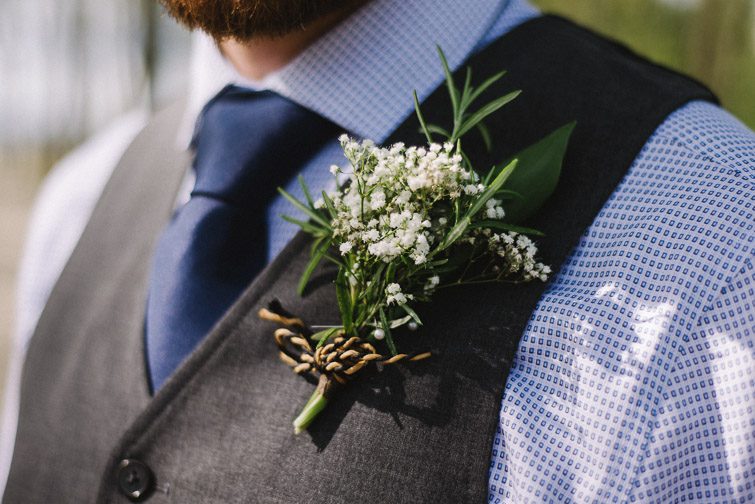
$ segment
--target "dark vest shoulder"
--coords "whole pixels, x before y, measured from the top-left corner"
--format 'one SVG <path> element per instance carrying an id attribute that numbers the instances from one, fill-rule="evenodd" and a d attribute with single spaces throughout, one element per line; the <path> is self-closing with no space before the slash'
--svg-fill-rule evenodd
<path id="1" fill-rule="evenodd" d="M 148 397 L 142 329 L 149 262 L 156 237 L 169 218 L 174 195 L 188 160 L 172 148 L 179 111 L 160 116 L 136 140 L 114 173 L 77 248 L 53 292 L 32 341 L 23 373 L 21 410 L 16 447 L 4 503 L 125 502 L 123 487 L 143 485 L 153 502 L 251 502 L 274 503 L 309 502 L 485 502 L 491 446 L 506 376 L 523 330 L 546 285 L 494 286 L 449 290 L 424 309 L 425 328 L 406 344 L 434 350 L 435 357 L 413 367 L 388 369 L 352 383 L 305 435 L 294 437 L 289 423 L 313 387 L 278 362 L 269 324 L 258 320 L 255 312 L 275 295 L 306 320 L 338 319 L 328 269 L 318 272 L 314 287 L 301 299 L 294 290 L 307 258 L 307 237 L 301 233 L 259 276 L 204 341 L 154 398 Z M 716 100 L 708 90 L 690 79 L 650 63 L 620 46 L 557 17 L 545 16 L 523 24 L 470 59 L 469 63 L 479 79 L 506 68 L 503 88 L 525 90 L 519 99 L 488 121 L 498 149 L 491 153 L 472 141 L 466 148 L 480 163 L 500 161 L 567 122 L 577 121 L 558 190 L 531 224 L 547 232 L 541 247 L 549 263 L 561 265 L 623 176 L 650 135 L 669 113 L 690 100 Z M 441 88 L 422 104 L 430 120 L 441 123 L 448 104 Z M 413 117 L 398 128 L 389 141 L 423 142 Z M 139 461 L 123 469 L 124 458 Z"/>

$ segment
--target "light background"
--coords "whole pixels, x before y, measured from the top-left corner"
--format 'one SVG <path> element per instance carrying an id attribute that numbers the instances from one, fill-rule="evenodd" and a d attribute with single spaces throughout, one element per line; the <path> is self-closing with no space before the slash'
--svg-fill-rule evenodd
<path id="1" fill-rule="evenodd" d="M 189 58 L 189 35 L 160 13 L 153 0 L 2 0 L 0 7 L 0 385 L 4 377 L 9 337 L 13 326 L 15 278 L 29 212 L 36 188 L 53 163 L 72 147 L 122 113 L 137 108 L 154 109 L 184 92 Z M 755 0 L 533 0 L 546 11 L 560 13 L 621 41 L 652 59 L 695 76 L 711 87 L 733 113 L 755 128 Z"/>

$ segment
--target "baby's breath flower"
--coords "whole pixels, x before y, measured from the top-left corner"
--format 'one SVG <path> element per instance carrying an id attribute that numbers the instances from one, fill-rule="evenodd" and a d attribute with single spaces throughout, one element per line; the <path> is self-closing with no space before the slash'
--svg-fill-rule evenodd
<path id="1" fill-rule="evenodd" d="M 475 195 L 481 192 L 479 188 L 479 186 L 473 184 L 469 184 L 465 186 L 464 185 L 463 191 L 468 195 Z"/>
<path id="2" fill-rule="evenodd" d="M 440 283 L 440 278 L 438 275 L 434 275 L 429 277 L 423 287 L 425 294 L 431 294 Z"/>
<path id="3" fill-rule="evenodd" d="M 419 281 L 411 276 L 396 276 L 399 281 L 389 283 L 377 299 L 369 301 L 385 308 L 403 305 L 414 299 L 415 295 L 430 296 L 440 284 L 440 277 L 434 270 L 444 260 L 431 262 L 437 245 L 443 242 L 460 217 L 486 189 L 479 176 L 466 166 L 455 145 L 433 143 L 425 147 L 405 146 L 402 142 L 383 148 L 367 140 L 359 142 L 343 134 L 339 139 L 347 160 L 348 172 L 336 165 L 330 166 L 330 172 L 337 177 L 349 177 L 351 182 L 327 194 L 335 213 L 330 219 L 330 238 L 342 256 L 347 256 L 352 267 L 348 276 L 349 285 L 359 291 L 373 285 L 378 265 L 392 264 L 405 275 L 407 269 L 424 273 Z M 501 232 L 488 228 L 470 227 L 456 239 L 456 246 L 471 248 L 474 254 L 485 254 L 491 262 L 482 273 L 498 278 L 512 278 L 546 281 L 552 270 L 536 260 L 537 247 L 527 236 L 511 232 Z M 506 216 L 500 199 L 489 198 L 472 220 L 501 220 Z M 313 204 L 316 209 L 325 208 L 325 203 L 321 197 Z"/>
<path id="4" fill-rule="evenodd" d="M 506 214 L 501 200 L 489 196 L 505 187 L 503 177 L 495 172 L 484 178 L 475 172 L 461 150 L 461 136 L 475 126 L 496 108 L 483 106 L 476 112 L 468 109 L 473 101 L 474 89 L 469 81 L 463 91 L 451 87 L 454 116 L 457 120 L 447 142 L 411 147 L 399 142 L 382 148 L 369 140 L 358 141 L 345 134 L 338 138 L 347 162 L 328 168 L 339 188 L 314 202 L 294 202 L 311 220 L 300 226 L 318 240 L 311 250 L 312 261 L 302 277 L 301 288 L 306 284 L 319 261 L 326 259 L 338 263 L 340 269 L 336 279 L 337 301 L 342 321 L 334 333 L 385 341 L 385 345 L 393 354 L 397 351 L 391 329 L 402 327 L 415 330 L 422 325 L 409 302 L 418 299 L 426 301 L 442 286 L 478 284 L 505 280 L 528 281 L 533 280 L 546 281 L 552 270 L 537 260 L 537 247 L 528 237 L 514 232 L 501 232 Z M 320 398 L 310 402 L 294 424 L 303 430 L 320 410 L 325 399 L 324 393 L 316 392 Z M 427 137 L 440 136 L 419 118 Z M 342 258 L 327 254 L 329 246 L 337 248 Z"/>
<path id="5" fill-rule="evenodd" d="M 413 296 L 402 293 L 400 285 L 396 283 L 390 283 L 386 288 L 386 296 L 387 294 L 386 303 L 389 305 L 395 304 L 400 305 L 405 304 L 409 299 L 413 299 Z"/>

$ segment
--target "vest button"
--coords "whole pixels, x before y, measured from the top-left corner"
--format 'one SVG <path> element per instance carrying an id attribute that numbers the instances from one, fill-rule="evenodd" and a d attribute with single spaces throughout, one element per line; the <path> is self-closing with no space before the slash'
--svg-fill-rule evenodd
<path id="1" fill-rule="evenodd" d="M 152 472 L 146 464 L 134 459 L 124 459 L 119 463 L 117 471 L 117 481 L 120 492 L 134 502 L 139 502 L 145 500 L 149 495 L 153 487 L 154 479 Z"/>

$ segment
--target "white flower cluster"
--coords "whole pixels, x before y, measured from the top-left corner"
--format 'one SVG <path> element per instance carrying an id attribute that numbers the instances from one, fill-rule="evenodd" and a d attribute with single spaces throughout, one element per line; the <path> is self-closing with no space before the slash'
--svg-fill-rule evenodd
<path id="1" fill-rule="evenodd" d="M 394 304 L 401 305 L 406 304 L 407 300 L 410 300 L 414 298 L 414 296 L 410 294 L 404 294 L 401 289 L 400 285 L 397 283 L 390 283 L 386 288 L 386 302 L 388 306 Z"/>
<path id="2" fill-rule="evenodd" d="M 342 256 L 348 256 L 350 286 L 368 290 L 380 264 L 392 264 L 394 268 L 402 268 L 402 264 L 423 270 L 430 276 L 387 277 L 388 283 L 379 293 L 384 306 L 402 306 L 416 299 L 428 299 L 441 285 L 441 277 L 428 262 L 433 247 L 447 238 L 459 215 L 471 207 L 485 188 L 476 174 L 468 169 L 452 144 L 431 144 L 428 148 L 408 147 L 400 143 L 383 149 L 370 141 L 357 142 L 344 135 L 339 139 L 350 165 L 342 169 L 334 165 L 329 170 L 338 179 L 348 176 L 348 183 L 315 204 L 329 213 L 333 240 Z M 536 260 L 537 248 L 527 236 L 512 232 L 493 232 L 499 225 L 491 223 L 468 227 L 457 239 L 458 243 L 472 246 L 474 250 L 469 261 L 472 268 L 465 267 L 458 281 L 493 281 L 513 278 L 546 281 L 551 269 Z M 502 221 L 506 214 L 500 200 L 491 197 L 471 220 L 477 223 L 485 221 Z"/>
<path id="3" fill-rule="evenodd" d="M 440 282 L 440 278 L 438 275 L 434 275 L 427 279 L 423 289 L 425 294 L 430 294 L 436 289 Z"/>
<path id="4" fill-rule="evenodd" d="M 488 229 L 481 231 L 488 243 L 489 250 L 497 256 L 503 259 L 505 274 L 518 274 L 526 281 L 535 279 L 546 281 L 551 271 L 550 267 L 537 261 L 535 257 L 538 251 L 536 246 L 527 236 L 513 232 L 501 233 L 494 233 Z"/>
<path id="5" fill-rule="evenodd" d="M 376 147 L 372 141 L 356 142 L 344 134 L 340 139 L 344 152 L 351 165 L 351 184 L 330 196 L 337 213 L 332 223 L 334 236 L 340 244 L 340 253 L 367 254 L 388 263 L 400 256 L 407 256 L 417 265 L 425 263 L 432 244 L 447 231 L 448 221 L 444 219 L 431 220 L 430 213 L 433 204 L 441 200 L 453 201 L 465 194 L 477 194 L 485 189 L 472 172 L 463 168 L 461 156 L 454 153 L 452 144 L 431 144 L 429 148 L 407 147 L 400 143 L 386 148 Z M 497 215 L 503 211 L 498 207 L 492 210 Z"/>

